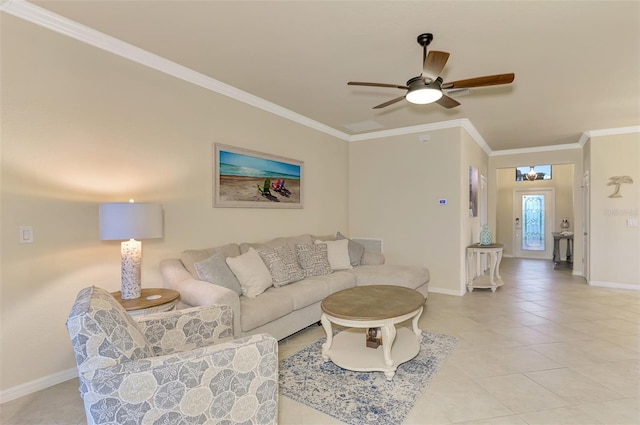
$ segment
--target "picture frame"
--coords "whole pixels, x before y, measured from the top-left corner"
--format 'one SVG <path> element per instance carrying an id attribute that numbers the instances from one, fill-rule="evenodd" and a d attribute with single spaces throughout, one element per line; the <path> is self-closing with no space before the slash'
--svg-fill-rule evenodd
<path id="1" fill-rule="evenodd" d="M 214 143 L 214 207 L 249 208 L 303 208 L 304 180 L 304 162 L 293 159 L 223 144 Z"/>
<path id="2" fill-rule="evenodd" d="M 478 169 L 470 165 L 469 170 L 469 217 L 478 217 L 478 186 L 479 176 Z"/>

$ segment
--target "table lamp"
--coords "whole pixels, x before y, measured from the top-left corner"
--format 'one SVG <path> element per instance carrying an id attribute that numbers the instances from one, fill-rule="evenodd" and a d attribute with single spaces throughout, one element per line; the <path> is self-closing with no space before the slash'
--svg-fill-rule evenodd
<path id="1" fill-rule="evenodd" d="M 124 240 L 121 244 L 121 299 L 135 299 L 141 297 L 141 277 L 142 247 L 141 242 L 135 239 L 161 238 L 163 234 L 163 214 L 161 205 L 152 203 L 136 203 L 132 200 L 127 203 L 108 203 L 100 204 L 99 211 L 100 240 Z"/>

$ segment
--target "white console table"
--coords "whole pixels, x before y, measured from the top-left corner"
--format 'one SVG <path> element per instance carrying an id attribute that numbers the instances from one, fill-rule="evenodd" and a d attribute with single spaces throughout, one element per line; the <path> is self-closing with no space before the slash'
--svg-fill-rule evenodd
<path id="1" fill-rule="evenodd" d="M 489 245 L 474 244 L 467 247 L 467 288 L 470 293 L 475 288 L 490 288 L 494 293 L 498 287 L 504 285 L 500 276 L 499 269 L 502 257 L 504 245 L 493 243 Z M 483 255 L 486 256 L 489 269 L 488 276 L 483 269 L 481 259 Z"/>

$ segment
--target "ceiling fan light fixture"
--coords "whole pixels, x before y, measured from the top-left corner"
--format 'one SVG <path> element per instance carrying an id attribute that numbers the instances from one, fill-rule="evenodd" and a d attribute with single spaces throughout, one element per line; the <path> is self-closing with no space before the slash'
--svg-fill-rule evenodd
<path id="1" fill-rule="evenodd" d="M 443 94 L 440 89 L 429 87 L 421 88 L 409 91 L 406 96 L 406 100 L 412 103 L 417 104 L 427 104 L 435 102 L 441 98 Z"/>

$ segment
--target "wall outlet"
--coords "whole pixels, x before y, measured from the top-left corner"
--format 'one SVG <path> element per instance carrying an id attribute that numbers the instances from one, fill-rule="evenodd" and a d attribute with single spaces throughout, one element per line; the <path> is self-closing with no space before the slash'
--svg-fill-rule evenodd
<path id="1" fill-rule="evenodd" d="M 638 225 L 638 219 L 636 218 L 628 218 L 627 221 L 627 227 L 637 227 Z"/>

